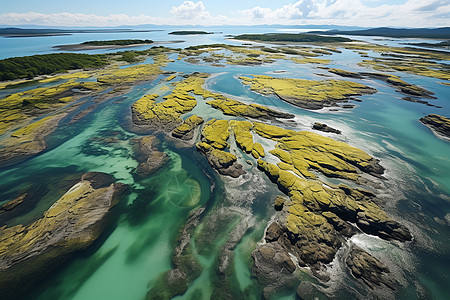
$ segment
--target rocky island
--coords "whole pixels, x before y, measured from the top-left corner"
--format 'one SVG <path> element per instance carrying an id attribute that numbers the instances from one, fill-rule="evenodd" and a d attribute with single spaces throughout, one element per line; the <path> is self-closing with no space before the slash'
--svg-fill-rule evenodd
<path id="1" fill-rule="evenodd" d="M 437 136 L 446 140 L 450 140 L 450 119 L 446 117 L 440 115 L 434 114 L 430 114 L 426 116 L 421 118 L 420 121 L 422 123 L 426 126 L 430 128 Z"/>
<path id="2" fill-rule="evenodd" d="M 325 80 L 319 81 L 299 79 L 288 79 L 276 78 L 264 75 L 257 75 L 252 78 L 241 76 L 240 78 L 244 84 L 249 85 L 251 90 L 266 95 L 272 94 L 289 103 L 299 107 L 314 110 L 321 109 L 325 107 L 335 106 L 339 103 L 344 103 L 350 100 L 352 96 L 360 96 L 364 94 L 371 94 L 376 93 L 375 89 L 355 82 L 338 80 Z"/>
<path id="3" fill-rule="evenodd" d="M 12 227 L 2 226 L 0 233 L 0 290 L 5 297 L 12 293 L 11 286 L 28 284 L 37 279 L 44 273 L 49 272 L 59 263 L 68 258 L 71 253 L 85 249 L 96 240 L 107 225 L 107 218 L 113 206 L 117 204 L 120 195 L 126 187 L 123 183 L 115 183 L 115 178 L 107 174 L 90 172 L 83 175 L 80 182 L 75 185 L 48 209 L 41 218 L 28 225 L 17 225 Z M 23 278 L 27 278 L 27 282 L 23 282 Z"/>
<path id="4" fill-rule="evenodd" d="M 92 50 L 101 49 L 117 49 L 129 47 L 134 47 L 142 45 L 149 45 L 154 43 L 154 41 L 146 39 L 147 40 L 133 39 L 126 40 L 115 40 L 93 41 L 89 41 L 83 42 L 79 44 L 63 45 L 54 46 L 56 50 L 71 51 Z"/>
<path id="5" fill-rule="evenodd" d="M 175 31 L 168 33 L 171 35 L 198 35 L 213 34 L 213 32 L 199 31 Z"/>

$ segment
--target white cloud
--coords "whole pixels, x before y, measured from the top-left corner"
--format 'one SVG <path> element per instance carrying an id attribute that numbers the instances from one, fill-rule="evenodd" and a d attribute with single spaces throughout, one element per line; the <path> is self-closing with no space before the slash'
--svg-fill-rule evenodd
<path id="1" fill-rule="evenodd" d="M 105 16 L 100 16 L 93 14 L 76 14 L 64 12 L 63 13 L 45 14 L 34 12 L 30 12 L 26 13 L 8 13 L 0 15 L 0 24 L 16 25 L 30 24 L 52 26 L 107 26 L 130 25 L 146 24 L 155 23 L 159 23 L 166 20 L 159 18 L 152 17 L 144 15 L 138 16 L 129 16 L 125 14 L 113 14 Z"/>
<path id="2" fill-rule="evenodd" d="M 282 6 L 277 9 L 264 8 L 259 6 L 246 10 L 237 11 L 227 16 L 219 15 L 211 16 L 201 1 L 195 3 L 191 1 L 186 1 L 170 10 L 171 17 L 156 17 L 145 15 L 131 16 L 123 14 L 114 14 L 103 16 L 92 14 L 57 13 L 53 14 L 44 14 L 35 12 L 21 13 L 10 13 L 0 14 L 0 24 L 9 25 L 21 25 L 28 24 L 58 26 L 108 26 L 145 24 L 178 25 L 216 25 L 229 24 L 236 25 L 279 24 L 291 25 L 304 24 L 318 24 L 353 25 L 372 27 L 382 26 L 415 27 L 427 27 L 450 26 L 450 2 L 443 0 L 409 0 L 402 4 L 387 4 L 375 6 L 367 6 L 368 1 L 372 3 L 379 0 L 298 0 L 294 3 Z"/>
<path id="3" fill-rule="evenodd" d="M 368 26 L 407 26 L 416 27 L 421 26 L 425 27 L 436 26 L 450 26 L 450 22 L 447 17 L 450 13 L 450 2 L 442 0 L 410 0 L 402 4 L 392 5 L 386 4 L 373 7 L 366 6 L 363 0 L 299 0 L 294 3 L 286 5 L 274 10 L 269 8 L 255 7 L 251 9 L 239 11 L 242 19 L 248 19 L 250 23 L 254 23 L 263 18 L 266 24 L 302 24 L 300 23 L 319 24 L 353 25 Z"/>
<path id="4" fill-rule="evenodd" d="M 172 8 L 170 12 L 172 16 L 178 19 L 205 19 L 210 17 L 210 15 L 208 11 L 207 12 L 202 1 L 195 3 L 191 1 L 185 1 L 179 6 L 172 7 Z"/>

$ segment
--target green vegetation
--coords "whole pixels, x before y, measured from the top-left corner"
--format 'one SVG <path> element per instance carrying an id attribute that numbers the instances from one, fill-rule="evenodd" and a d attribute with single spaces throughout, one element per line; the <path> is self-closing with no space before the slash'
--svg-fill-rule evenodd
<path id="1" fill-rule="evenodd" d="M 346 31 L 333 30 L 327 31 L 313 31 L 309 33 L 315 33 L 327 35 L 337 35 L 335 34 L 344 35 L 374 36 L 394 37 L 399 38 L 427 38 L 446 39 L 450 38 L 450 27 L 432 28 L 433 29 L 425 28 L 413 28 L 409 29 L 401 28 L 393 28 L 382 27 L 376 28 L 362 30 Z"/>
<path id="2" fill-rule="evenodd" d="M 38 55 L 23 57 L 17 57 L 0 60 L 0 81 L 12 80 L 26 78 L 32 78 L 39 75 L 47 75 L 59 72 L 64 72 L 69 70 L 98 68 L 107 65 L 106 55 L 92 55 L 84 54 L 62 53 L 57 53 L 55 54 Z"/>
<path id="3" fill-rule="evenodd" d="M 318 35 L 308 34 L 277 34 L 246 34 L 235 36 L 234 39 L 243 40 L 261 41 L 274 42 L 305 42 L 309 43 L 316 42 L 325 42 L 329 43 L 338 42 L 347 42 L 351 41 L 350 39 L 341 37 L 326 37 Z"/>
<path id="4" fill-rule="evenodd" d="M 140 44 L 149 44 L 153 43 L 153 41 L 148 39 L 144 40 L 136 39 L 124 39 L 122 40 L 114 40 L 94 41 L 88 41 L 81 43 L 82 45 L 99 46 L 104 46 L 113 45 L 124 46 Z"/>
<path id="5" fill-rule="evenodd" d="M 448 41 L 444 41 L 437 43 L 405 43 L 405 45 L 410 45 L 424 47 L 441 48 L 449 48 L 450 46 L 450 41 L 446 40 Z"/>
<path id="6" fill-rule="evenodd" d="M 196 35 L 209 34 L 213 34 L 212 32 L 198 31 L 175 31 L 168 34 L 173 35 Z"/>

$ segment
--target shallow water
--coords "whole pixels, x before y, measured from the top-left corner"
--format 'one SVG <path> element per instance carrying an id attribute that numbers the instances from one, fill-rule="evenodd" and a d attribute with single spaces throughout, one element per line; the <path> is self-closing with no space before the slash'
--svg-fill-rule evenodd
<path id="1" fill-rule="evenodd" d="M 32 297 L 38 299 L 142 299 L 162 273 L 172 268 L 171 257 L 179 233 L 192 210 L 205 205 L 207 209 L 191 238 L 191 248 L 203 270 L 198 278 L 191 283 L 186 294 L 176 299 L 210 299 L 217 287 L 225 284 L 217 271 L 218 261 L 226 249 L 228 237 L 242 224 L 251 224 L 233 250 L 229 287 L 234 296 L 259 300 L 262 289 L 251 276 L 251 252 L 262 237 L 266 225 L 273 213 L 271 206 L 275 195 L 279 193 L 275 185 L 244 162 L 248 157 L 242 154 L 244 168 L 256 174 L 247 182 L 221 178 L 212 171 L 204 158 L 191 148 L 177 148 L 169 139 L 161 145 L 172 160 L 163 170 L 147 178 L 138 178 L 132 173 L 138 164 L 133 158 L 129 139 L 139 135 L 128 130 L 131 104 L 147 93 L 168 93 L 159 89 L 165 84 L 157 81 L 137 86 L 127 94 L 98 105 L 94 111 L 76 123 L 68 124 L 70 115 L 48 139 L 49 148 L 43 153 L 20 163 L 0 170 L 0 205 L 33 185 L 45 191 L 25 215 L 9 221 L 8 225 L 27 223 L 36 219 L 64 193 L 77 176 L 88 171 L 106 172 L 115 176 L 119 181 L 130 185 L 130 192 L 115 209 L 116 217 L 110 227 L 90 249 L 76 255 L 33 291 Z M 213 73 L 205 87 L 248 103 L 257 103 L 295 114 L 295 122 L 282 122 L 278 125 L 300 130 L 310 130 L 312 122 L 319 121 L 343 131 L 341 136 L 325 134 L 362 149 L 380 160 L 386 171 L 385 191 L 380 198 L 387 211 L 405 222 L 413 231 L 416 241 L 401 247 L 370 236 L 355 237 L 356 243 L 381 259 L 404 267 L 403 275 L 408 284 L 395 296 L 400 299 L 424 298 L 445 299 L 450 295 L 448 271 L 450 247 L 446 242 L 449 236 L 450 192 L 450 143 L 441 140 L 417 120 L 430 112 L 450 117 L 449 87 L 438 84 L 436 79 L 398 73 L 405 81 L 417 84 L 435 92 L 438 99 L 428 101 L 443 108 L 402 101 L 402 95 L 380 81 L 369 79 L 354 80 L 378 89 L 378 93 L 360 97 L 354 109 L 308 111 L 292 106 L 273 96 L 261 96 L 242 85 L 237 77 L 242 75 L 265 74 L 278 70 L 288 71 L 270 76 L 289 78 L 322 79 L 314 73 L 326 73 L 314 65 L 300 65 L 285 61 L 259 66 L 228 66 L 221 68 L 176 61 L 167 65 L 166 70 L 188 73 L 195 71 Z M 16 39 L 1 53 L 5 57 L 14 52 L 25 55 L 48 53 L 50 45 L 84 41 L 86 37 L 77 35 L 67 37 Z M 330 66 L 352 71 L 367 71 L 356 65 L 362 58 L 352 51 L 323 57 L 334 59 Z M 205 118 L 234 119 L 206 105 L 204 100 L 197 97 L 198 105 L 190 114 L 197 114 Z M 224 41 L 222 35 L 187 37 L 188 43 L 171 45 L 176 47 Z M 167 32 L 154 32 L 125 38 L 168 39 Z M 88 39 L 109 39 L 126 37 L 116 34 L 90 35 Z M 279 299 L 294 299 L 295 290 L 281 293 Z M 335 295 L 344 300 L 348 295 L 345 289 Z M 256 190 L 253 181 L 259 183 Z"/>

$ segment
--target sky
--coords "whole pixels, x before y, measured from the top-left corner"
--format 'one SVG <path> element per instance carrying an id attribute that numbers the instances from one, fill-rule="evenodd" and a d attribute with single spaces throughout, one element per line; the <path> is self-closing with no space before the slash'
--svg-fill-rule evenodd
<path id="1" fill-rule="evenodd" d="M 168 25 L 257 25 L 265 24 L 302 25 L 310 24 L 315 25 L 341 25 L 371 27 L 387 26 L 398 27 L 437 27 L 450 26 L 450 0 L 301 0 L 297 1 L 281 0 L 214 0 L 190 1 L 168 0 L 163 1 L 145 0 L 102 1 L 98 0 L 26 0 L 6 1 L 2 0 L 0 7 L 0 24 L 5 25 L 85 26 L 109 26 L 149 24 Z"/>

